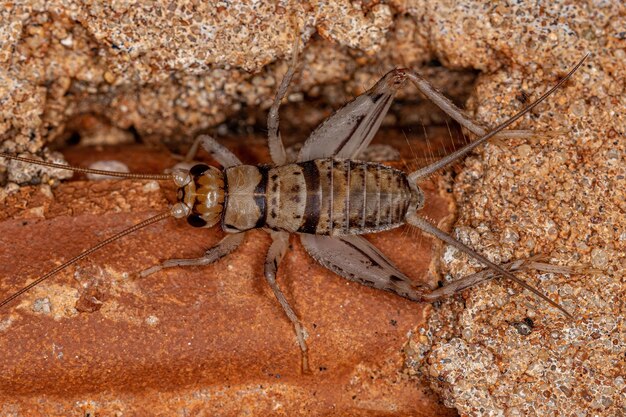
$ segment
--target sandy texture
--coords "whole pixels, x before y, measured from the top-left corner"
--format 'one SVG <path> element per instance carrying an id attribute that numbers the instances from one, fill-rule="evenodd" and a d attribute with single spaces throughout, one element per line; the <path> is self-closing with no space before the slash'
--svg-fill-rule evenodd
<path id="1" fill-rule="evenodd" d="M 284 130 L 313 127 L 334 107 L 366 89 L 383 73 L 397 65 L 417 68 L 454 98 L 465 102 L 478 119 L 494 126 L 550 85 L 588 51 L 591 58 L 569 84 L 520 123 L 523 127 L 562 133 L 533 141 L 514 141 L 486 146 L 465 161 L 452 187 L 459 206 L 455 236 L 498 262 L 542 253 L 557 264 L 592 266 L 595 274 L 565 276 L 527 273 L 522 276 L 568 308 L 577 317 L 573 323 L 508 283 L 484 285 L 436 308 L 429 325 L 416 323 L 405 349 L 407 387 L 425 377 L 444 399 L 464 415 L 626 415 L 624 300 L 626 258 L 625 141 L 626 8 L 618 2 L 553 2 L 537 5 L 494 6 L 492 2 L 418 1 L 365 2 L 323 1 L 314 3 L 216 2 L 210 6 L 183 1 L 161 6 L 117 1 L 105 6 L 95 2 L 54 1 L 4 4 L 0 12 L 0 149 L 16 152 L 36 152 L 47 160 L 60 157 L 41 150 L 44 143 L 75 137 L 85 144 L 122 144 L 134 141 L 188 143 L 197 132 L 216 126 L 219 131 L 257 124 L 268 107 L 292 49 L 295 22 L 301 29 L 301 74 L 296 78 L 282 117 Z M 441 120 L 430 109 L 411 102 L 416 93 L 409 89 L 401 94 L 406 106 L 394 109 L 386 122 L 400 126 Z M 7 173 L 0 166 L 0 180 L 12 192 L 19 183 L 49 183 L 59 174 L 12 165 Z M 441 271 L 458 277 L 481 268 L 449 247 L 442 254 Z M 45 204 L 32 206 L 12 200 L 5 217 L 55 218 Z M 124 198 L 116 196 L 119 207 L 89 202 L 85 223 L 102 221 L 100 209 L 129 211 Z M 394 412 L 371 402 L 359 409 Z M 19 193 L 40 193 L 51 195 L 46 185 Z M 66 191 L 54 196 L 65 202 L 78 194 Z M 399 414 L 411 414 L 408 406 L 394 410 Z M 50 307 L 40 301 L 36 310 L 45 312 Z M 69 233 L 60 219 L 57 233 Z M 190 373 L 206 383 L 206 373 Z M 394 341 L 398 350 L 407 339 Z M 258 248 L 249 246 L 250 257 Z"/>
<path id="2" fill-rule="evenodd" d="M 504 64 L 508 67 L 479 77 L 469 105 L 481 119 L 493 126 L 521 107 L 524 97 L 535 98 L 587 52 L 592 52 L 589 60 L 570 83 L 524 121 L 523 126 L 542 131 L 562 133 L 534 141 L 511 141 L 504 145 L 488 145 L 466 160 L 453 188 L 459 205 L 455 236 L 497 263 L 542 254 L 558 265 L 584 265 L 597 269 L 594 274 L 568 275 L 527 273 L 520 275 L 568 309 L 577 318 L 572 322 L 511 284 L 490 283 L 466 294 L 461 303 L 450 303 L 433 315 L 425 335 L 434 342 L 423 369 L 450 405 L 465 415 L 521 416 L 536 415 L 621 415 L 626 413 L 626 370 L 625 285 L 626 251 L 626 161 L 625 39 L 626 9 L 616 3 L 567 5 L 558 3 L 530 9 L 523 7 L 497 7 L 479 20 L 479 12 L 488 10 L 475 2 L 467 7 L 440 6 L 436 43 L 445 46 L 446 63 L 491 71 Z M 459 277 L 480 269 L 480 265 L 449 247 L 443 254 L 443 270 Z"/>
<path id="3" fill-rule="evenodd" d="M 301 72 L 293 83 L 289 101 L 300 102 L 306 96 L 336 107 L 368 87 L 386 71 L 398 65 L 415 67 L 434 58 L 412 18 L 400 18 L 394 23 L 392 6 L 373 3 L 367 7 L 342 1 L 311 4 L 257 2 L 213 3 L 178 1 L 166 6 L 141 2 L 114 2 L 109 6 L 91 2 L 54 1 L 50 2 L 8 3 L 0 11 L 0 95 L 3 104 L 0 131 L 3 150 L 36 152 L 46 142 L 78 135 L 82 144 L 125 143 L 133 140 L 133 134 L 145 141 L 190 142 L 199 131 L 222 124 L 254 123 L 255 112 L 269 108 L 279 80 L 287 69 L 286 58 L 291 55 L 297 25 L 300 29 Z M 453 96 L 466 98 L 472 74 L 455 75 L 444 67 L 432 67 L 426 73 Z M 328 114 L 329 108 L 307 107 L 283 114 L 286 126 L 313 127 Z"/>

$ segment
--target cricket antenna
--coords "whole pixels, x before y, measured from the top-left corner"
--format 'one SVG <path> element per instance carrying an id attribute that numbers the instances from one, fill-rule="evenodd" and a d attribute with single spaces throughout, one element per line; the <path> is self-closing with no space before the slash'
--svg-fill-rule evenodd
<path id="1" fill-rule="evenodd" d="M 444 167 L 455 161 L 511 125 L 542 102 L 564 84 L 580 67 L 590 55 L 588 52 L 560 81 L 536 100 L 498 126 L 487 134 L 472 142 L 432 164 L 408 174 L 408 178 L 411 183 L 415 183 L 419 180 Z"/>
<path id="2" fill-rule="evenodd" d="M 176 210 L 180 209 L 178 204 L 172 207 L 172 209 L 147 219 L 128 228 L 102 241 L 88 249 L 42 276 L 38 278 L 34 281 L 1 301 L 0 302 L 0 309 L 18 297 L 31 289 L 50 277 L 54 275 L 87 256 L 101 248 L 123 237 L 152 224 L 165 219 L 171 216 L 178 217 L 179 216 Z"/>
<path id="3" fill-rule="evenodd" d="M 154 174 L 132 173 L 104 170 L 84 168 L 43 161 L 41 161 L 0 152 L 0 158 L 4 158 L 23 162 L 38 165 L 59 169 L 63 169 L 83 173 L 87 173 L 112 176 L 116 177 L 136 179 L 155 180 L 169 180 L 173 179 L 172 174 Z"/>

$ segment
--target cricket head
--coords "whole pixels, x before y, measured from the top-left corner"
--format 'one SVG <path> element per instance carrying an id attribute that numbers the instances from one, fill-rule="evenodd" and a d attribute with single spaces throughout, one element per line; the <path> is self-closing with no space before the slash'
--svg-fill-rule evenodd
<path id="1" fill-rule="evenodd" d="M 172 215 L 177 218 L 187 217 L 187 223 L 194 227 L 211 227 L 218 223 L 224 208 L 225 194 L 224 190 L 225 184 L 222 170 L 205 164 L 198 164 L 187 170 L 181 169 L 173 171 L 173 178 L 175 183 L 179 187 L 177 195 L 178 202 L 172 207 Z"/>

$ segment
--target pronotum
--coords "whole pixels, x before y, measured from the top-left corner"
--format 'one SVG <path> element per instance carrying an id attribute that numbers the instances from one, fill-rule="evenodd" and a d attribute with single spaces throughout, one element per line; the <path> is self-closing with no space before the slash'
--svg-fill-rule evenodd
<path id="1" fill-rule="evenodd" d="M 0 309 L 38 284 L 111 242 L 156 222 L 172 217 L 186 220 L 193 227 L 209 228 L 218 225 L 228 234 L 200 258 L 167 260 L 140 273 L 143 277 L 165 268 L 209 264 L 237 249 L 248 230 L 260 228 L 271 234 L 272 243 L 267 253 L 264 269 L 265 278 L 293 326 L 302 354 L 302 368 L 308 370 L 307 349 L 304 327 L 276 282 L 277 269 L 288 247 L 289 234 L 298 234 L 305 249 L 319 263 L 342 277 L 416 301 L 434 301 L 497 275 L 512 280 L 569 316 L 569 312 L 511 273 L 521 264 L 497 265 L 420 217 L 417 213 L 424 205 L 424 195 L 417 185 L 420 180 L 457 160 L 492 137 L 528 137 L 534 134 L 528 131 L 505 130 L 559 88 L 584 63 L 585 57 L 560 81 L 535 101 L 490 132 L 469 118 L 416 72 L 406 69 L 393 70 L 380 79 L 373 87 L 340 109 L 321 124 L 308 138 L 294 161 L 288 160 L 278 129 L 278 110 L 293 75 L 297 58 L 295 53 L 290 68 L 281 83 L 268 116 L 268 142 L 272 165 L 245 165 L 232 153 L 209 136 L 202 136 L 198 140 L 223 168 L 197 164 L 188 170 L 180 169 L 161 175 L 123 173 L 66 166 L 2 153 L 0 157 L 57 168 L 126 178 L 172 180 L 178 188 L 178 202 L 167 211 L 139 223 L 91 247 L 0 301 Z M 368 146 L 376 133 L 398 90 L 406 81 L 410 81 L 427 97 L 457 122 L 479 138 L 429 166 L 407 174 L 382 164 L 354 160 Z M 380 232 L 401 226 L 406 223 L 421 229 L 474 258 L 487 267 L 487 271 L 469 276 L 434 291 L 412 281 L 361 235 Z"/>

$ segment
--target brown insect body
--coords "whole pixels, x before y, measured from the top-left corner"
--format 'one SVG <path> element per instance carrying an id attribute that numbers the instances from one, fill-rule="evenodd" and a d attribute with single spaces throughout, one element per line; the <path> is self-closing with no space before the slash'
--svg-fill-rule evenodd
<path id="1" fill-rule="evenodd" d="M 271 234 L 272 242 L 266 257 L 264 275 L 274 294 L 292 323 L 303 355 L 303 369 L 308 369 L 305 333 L 297 316 L 276 282 L 278 266 L 288 248 L 290 233 L 297 233 L 304 248 L 320 264 L 345 278 L 417 301 L 432 301 L 499 275 L 516 282 L 568 315 L 567 311 L 535 289 L 513 275 L 507 268 L 518 268 L 514 262 L 504 267 L 495 264 L 431 224 L 416 213 L 424 205 L 424 196 L 417 186 L 418 181 L 458 159 L 492 137 L 531 137 L 532 131 L 503 131 L 560 87 L 584 62 L 585 57 L 558 83 L 541 97 L 490 132 L 468 118 L 455 106 L 415 72 L 401 68 L 389 72 L 375 86 L 340 109 L 319 126 L 308 138 L 295 161 L 288 161 L 278 130 L 278 108 L 293 74 L 294 62 L 281 84 L 268 117 L 269 145 L 273 166 L 244 165 L 235 155 L 208 136 L 198 137 L 204 147 L 222 165 L 223 170 L 199 163 L 188 170 L 176 170 L 170 175 L 151 175 L 118 173 L 63 166 L 0 153 L 0 157 L 78 171 L 134 178 L 174 180 L 179 188 L 178 202 L 170 210 L 143 221 L 99 243 L 44 275 L 0 302 L 2 307 L 44 280 L 102 247 L 128 234 L 168 217 L 185 218 L 194 227 L 210 227 L 219 223 L 227 235 L 222 241 L 199 258 L 168 260 L 141 273 L 144 277 L 165 268 L 209 264 L 237 249 L 249 229 L 263 228 Z M 370 144 L 398 89 L 408 79 L 446 113 L 480 138 L 426 167 L 408 174 L 381 164 L 353 160 Z M 491 271 L 466 277 L 438 290 L 431 290 L 418 283 L 414 283 L 368 241 L 359 235 L 391 229 L 408 223 L 440 239 L 483 263 Z"/>
<path id="2" fill-rule="evenodd" d="M 329 158 L 275 167 L 242 165 L 228 168 L 220 175 L 215 169 L 203 164 L 194 166 L 191 170 L 192 181 L 181 189 L 179 200 L 192 208 L 192 214 L 186 219 L 194 227 L 210 227 L 217 223 L 217 216 L 221 217 L 221 227 L 225 232 L 237 233 L 256 228 L 268 228 L 275 231 L 335 236 L 371 233 L 395 228 L 405 223 L 406 214 L 410 207 L 417 210 L 423 205 L 424 197 L 418 187 L 410 185 L 405 173 L 382 164 Z"/>

